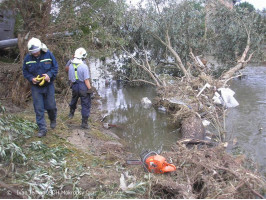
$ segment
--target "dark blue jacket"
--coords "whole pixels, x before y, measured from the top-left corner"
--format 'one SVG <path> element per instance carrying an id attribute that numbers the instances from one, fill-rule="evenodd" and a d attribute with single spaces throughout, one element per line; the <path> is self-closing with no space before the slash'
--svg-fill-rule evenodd
<path id="1" fill-rule="evenodd" d="M 34 57 L 33 55 L 27 54 L 24 60 L 23 67 L 23 74 L 26 79 L 30 82 L 32 83 L 32 79 L 38 76 L 38 75 L 42 76 L 42 74 L 47 74 L 50 78 L 50 83 L 52 83 L 56 77 L 56 76 L 58 72 L 58 65 L 56 60 L 53 54 L 48 50 L 49 51 L 45 52 L 41 51 L 41 56 L 40 54 L 39 58 Z"/>

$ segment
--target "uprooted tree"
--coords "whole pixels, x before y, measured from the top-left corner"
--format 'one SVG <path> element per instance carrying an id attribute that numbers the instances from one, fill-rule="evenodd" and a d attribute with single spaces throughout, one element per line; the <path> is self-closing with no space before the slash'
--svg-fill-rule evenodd
<path id="1" fill-rule="evenodd" d="M 204 117 L 212 121 L 213 125 L 218 131 L 220 139 L 223 138 L 224 126 L 221 122 L 223 118 L 223 109 L 214 106 L 211 99 L 216 89 L 220 87 L 226 87 L 226 83 L 241 69 L 244 68 L 254 55 L 258 58 L 261 54 L 260 50 L 263 39 L 263 28 L 265 20 L 260 14 L 255 11 L 249 11 L 239 6 L 234 8 L 226 6 L 218 1 L 209 1 L 205 4 L 201 1 L 182 1 L 180 4 L 175 1 L 158 1 L 150 0 L 146 5 L 147 9 L 132 10 L 129 14 L 134 20 L 128 20 L 127 26 L 135 27 L 130 29 L 132 34 L 131 41 L 127 47 L 132 53 L 127 52 L 130 56 L 133 68 L 143 71 L 142 76 L 145 75 L 145 80 L 134 77 L 130 74 L 131 77 L 126 76 L 128 81 L 150 83 L 158 87 L 162 98 L 168 102 L 166 103 L 160 100 L 160 104 L 176 106 L 175 115 L 177 121 L 182 121 L 181 119 L 185 118 L 190 120 L 183 120 L 182 127 L 184 137 L 199 137 L 195 134 L 203 134 L 200 119 L 205 112 Z M 207 89 L 206 95 L 198 95 L 199 92 L 207 82 L 213 89 Z M 172 77 L 170 82 L 164 77 L 167 73 L 182 78 L 174 81 Z M 209 65 L 214 61 L 223 65 L 221 67 Z M 140 51 L 137 49 L 146 49 Z M 192 121 L 196 123 L 188 123 Z"/>

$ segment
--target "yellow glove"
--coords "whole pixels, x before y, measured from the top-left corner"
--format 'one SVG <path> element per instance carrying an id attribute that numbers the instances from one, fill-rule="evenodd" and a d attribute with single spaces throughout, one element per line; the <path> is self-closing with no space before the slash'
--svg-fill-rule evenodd
<path id="1" fill-rule="evenodd" d="M 41 78 L 39 74 L 35 79 L 38 81 L 41 81 L 46 77 L 42 76 Z"/>
<path id="2" fill-rule="evenodd" d="M 45 76 L 40 77 L 40 75 L 38 75 L 35 79 L 41 83 L 39 83 L 39 86 L 43 86 L 45 82 Z M 42 82 L 40 82 L 40 81 L 41 81 Z"/>
<path id="3" fill-rule="evenodd" d="M 44 77 L 41 82 L 40 81 L 39 86 L 43 86 L 45 82 L 45 81 Z"/>

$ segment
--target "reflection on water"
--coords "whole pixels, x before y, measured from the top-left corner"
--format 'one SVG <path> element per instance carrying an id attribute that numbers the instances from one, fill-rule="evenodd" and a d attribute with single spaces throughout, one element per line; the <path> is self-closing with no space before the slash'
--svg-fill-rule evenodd
<path id="1" fill-rule="evenodd" d="M 179 138 L 178 132 L 175 127 L 169 126 L 169 115 L 156 111 L 153 107 L 149 109 L 144 109 L 141 105 L 141 99 L 144 97 L 148 97 L 151 101 L 155 96 L 155 91 L 153 87 L 124 87 L 120 81 L 113 81 L 112 76 L 108 71 L 108 63 L 117 63 L 117 59 L 114 61 L 107 60 L 105 64 L 96 59 L 90 61 L 90 66 L 93 83 L 102 99 L 102 103 L 100 109 L 107 112 L 108 117 L 106 118 L 105 122 L 119 126 L 111 130 L 126 141 L 127 141 L 132 151 L 139 154 L 144 150 L 149 149 L 157 151 L 169 149 Z"/>
<path id="2" fill-rule="evenodd" d="M 168 126 L 170 120 L 167 114 L 158 112 L 152 107 L 148 109 L 144 109 L 140 103 L 142 98 L 145 96 L 152 100 L 155 94 L 153 88 L 149 87 L 115 87 L 115 82 L 112 82 L 111 85 L 107 86 L 102 90 L 106 91 L 102 93 L 103 101 L 102 109 L 107 109 L 110 114 L 107 118 L 108 123 L 117 125 L 119 127 L 112 129 L 116 134 L 127 141 L 130 147 L 134 152 L 139 153 L 147 149 L 156 150 L 166 150 L 178 140 L 178 133 L 175 127 Z"/>
<path id="3" fill-rule="evenodd" d="M 248 67 L 243 70 L 242 73 L 247 76 L 242 80 L 236 79 L 231 82 L 230 88 L 236 92 L 235 97 L 240 104 L 238 107 L 230 109 L 228 116 L 226 120 L 226 126 L 228 134 L 230 138 L 237 138 L 239 144 L 246 154 L 250 156 L 254 161 L 258 162 L 261 166 L 263 173 L 266 173 L 266 103 L 266 66 L 258 66 L 256 67 Z"/>
<path id="4" fill-rule="evenodd" d="M 153 108 L 148 109 L 144 109 L 140 103 L 141 99 L 144 95 L 151 99 L 154 95 L 150 88 L 140 88 L 124 88 L 120 90 L 124 92 L 124 99 L 129 107 L 125 108 L 120 108 L 113 112 L 109 119 L 109 123 L 118 124 L 122 127 L 115 132 L 127 141 L 135 152 L 140 153 L 146 149 L 158 150 L 165 149 L 169 148 L 173 143 L 177 141 L 178 137 L 178 133 L 174 127 L 169 127 L 168 115 L 164 113 L 159 113 Z"/>

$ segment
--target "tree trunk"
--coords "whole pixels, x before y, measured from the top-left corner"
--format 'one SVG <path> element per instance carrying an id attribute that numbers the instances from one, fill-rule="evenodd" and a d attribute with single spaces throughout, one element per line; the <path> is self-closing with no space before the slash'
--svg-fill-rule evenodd
<path id="1" fill-rule="evenodd" d="M 23 61 L 27 51 L 25 48 L 26 48 L 26 41 L 25 41 L 23 36 L 20 34 L 18 34 L 18 46 L 20 54 L 20 63 L 23 64 Z"/>
<path id="2" fill-rule="evenodd" d="M 175 58 L 175 59 L 177 63 L 177 65 L 183 73 L 185 77 L 189 80 L 191 79 L 191 74 L 189 73 L 188 72 L 183 64 L 181 59 L 180 57 L 174 49 L 172 48 L 169 35 L 168 32 L 168 30 L 166 30 L 166 42 L 163 41 L 159 36 L 152 34 L 152 35 L 164 45 L 165 45 Z"/>
<path id="3" fill-rule="evenodd" d="M 236 72 L 245 67 L 246 65 L 250 60 L 253 54 L 253 53 L 250 54 L 248 59 L 246 60 L 245 60 L 247 56 L 248 52 L 250 48 L 250 35 L 248 31 L 247 33 L 248 35 L 247 42 L 244 52 L 243 51 L 242 55 L 238 61 L 237 60 L 237 65 L 232 68 L 222 75 L 220 79 L 223 81 L 227 81 L 225 80 L 230 79 L 233 75 L 234 77 L 235 72 Z"/>
<path id="4" fill-rule="evenodd" d="M 202 123 L 200 118 L 195 115 L 192 115 L 187 118 L 183 119 L 181 127 L 182 138 L 195 139 L 203 140 L 205 135 L 205 129 Z"/>

